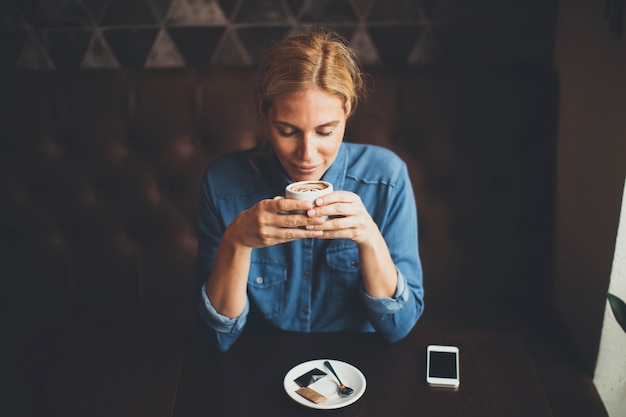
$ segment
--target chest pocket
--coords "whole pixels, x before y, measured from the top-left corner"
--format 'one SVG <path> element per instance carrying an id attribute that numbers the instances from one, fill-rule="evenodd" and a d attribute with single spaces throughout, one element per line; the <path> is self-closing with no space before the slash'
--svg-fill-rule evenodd
<path id="1" fill-rule="evenodd" d="M 269 318 L 273 317 L 281 313 L 283 304 L 285 303 L 284 296 L 285 286 L 287 278 L 287 269 L 284 263 L 261 260 L 252 260 L 250 267 L 250 271 L 248 279 L 248 293 L 249 297 L 265 318 Z"/>
<path id="2" fill-rule="evenodd" d="M 361 276 L 357 245 L 351 242 L 341 246 L 328 248 L 326 252 L 326 260 L 329 270 L 331 276 L 329 281 L 327 297 L 331 299 L 342 301 L 357 296 L 358 289 Z"/>

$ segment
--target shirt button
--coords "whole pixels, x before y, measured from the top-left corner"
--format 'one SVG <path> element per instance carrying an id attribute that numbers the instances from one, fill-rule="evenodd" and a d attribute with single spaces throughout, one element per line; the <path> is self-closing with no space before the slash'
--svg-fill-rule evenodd
<path id="1" fill-rule="evenodd" d="M 256 278 L 256 282 L 260 284 L 262 284 L 264 280 L 262 276 L 261 278 L 260 276 Z"/>
<path id="2" fill-rule="evenodd" d="M 309 309 L 307 308 L 303 308 L 302 310 L 303 314 L 307 314 L 309 313 Z"/>
<path id="3" fill-rule="evenodd" d="M 304 271 L 304 277 L 308 279 L 310 276 L 310 272 L 306 271 L 305 273 Z"/>

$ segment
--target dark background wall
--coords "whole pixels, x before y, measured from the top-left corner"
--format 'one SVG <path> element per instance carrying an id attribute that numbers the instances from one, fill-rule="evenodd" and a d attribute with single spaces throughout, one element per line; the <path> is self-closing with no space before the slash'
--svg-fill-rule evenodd
<path id="1" fill-rule="evenodd" d="M 555 299 L 560 314 L 563 318 L 588 371 L 592 374 L 595 367 L 615 247 L 622 194 L 626 175 L 626 38 L 611 31 L 608 21 L 602 19 L 604 3 L 592 0 L 571 0 L 561 2 L 556 41 L 555 65 L 560 76 L 561 90 L 558 141 L 558 182 L 556 222 L 555 279 Z M 625 19 L 623 9 L 619 18 Z M 624 358 L 615 358 L 617 364 Z"/>
<path id="2" fill-rule="evenodd" d="M 626 51 L 623 37 L 610 32 L 608 23 L 602 17 L 605 2 L 596 0 L 570 0 L 558 3 L 553 0 L 164 0 L 5 0 L 0 3 L 0 70 L 5 71 L 171 68 L 254 67 L 264 46 L 288 32 L 303 30 L 315 24 L 329 26 L 349 39 L 365 65 L 375 67 L 398 66 L 409 67 L 557 67 L 561 80 L 561 105 L 558 139 L 558 169 L 555 255 L 555 302 L 588 368 L 593 370 L 613 252 L 625 162 Z"/>
<path id="3" fill-rule="evenodd" d="M 557 0 L 219 0 L 5 0 L 0 3 L 0 68 L 11 70 L 102 68 L 136 68 L 234 66 L 252 66 L 258 61 L 260 52 L 269 40 L 279 38 L 287 32 L 301 30 L 316 23 L 331 27 L 352 42 L 365 65 L 399 65 L 420 66 L 453 64 L 491 66 L 528 65 L 552 65 Z"/>

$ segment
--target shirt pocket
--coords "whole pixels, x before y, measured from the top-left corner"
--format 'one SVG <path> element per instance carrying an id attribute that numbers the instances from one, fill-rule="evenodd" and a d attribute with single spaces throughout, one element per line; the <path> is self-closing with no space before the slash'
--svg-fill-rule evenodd
<path id="1" fill-rule="evenodd" d="M 348 244 L 344 244 L 340 246 L 328 248 L 326 252 L 326 259 L 329 271 L 328 288 L 327 296 L 331 299 L 342 301 L 349 299 L 353 299 L 357 294 L 361 275 L 357 245 L 351 242 Z"/>
<path id="2" fill-rule="evenodd" d="M 285 285 L 287 280 L 287 269 L 286 264 L 276 261 L 256 260 L 251 262 L 249 278 L 248 279 L 248 293 L 251 300 L 265 318 L 271 318 L 281 313 L 285 301 L 284 298 Z"/>

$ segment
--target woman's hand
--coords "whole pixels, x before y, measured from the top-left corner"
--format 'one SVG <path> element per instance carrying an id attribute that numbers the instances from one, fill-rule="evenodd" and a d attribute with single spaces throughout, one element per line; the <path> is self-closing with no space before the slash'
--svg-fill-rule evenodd
<path id="1" fill-rule="evenodd" d="M 315 201 L 316 206 L 309 209 L 306 213 L 312 221 L 306 227 L 312 231 L 323 231 L 322 238 L 331 239 L 336 239 L 341 238 L 350 239 L 358 245 L 365 244 L 372 241 L 372 238 L 380 234 L 377 226 L 364 206 L 359 196 L 354 193 L 346 191 L 336 191 L 319 198 Z"/>
<path id="2" fill-rule="evenodd" d="M 351 192 L 337 191 L 319 198 L 315 202 L 316 206 L 309 209 L 306 214 L 314 221 L 306 227 L 312 231 L 322 231 L 321 238 L 330 239 L 344 238 L 349 239 L 356 243 L 359 250 L 359 260 L 364 288 L 369 295 L 376 297 L 392 297 L 395 293 L 397 285 L 397 272 L 386 243 L 378 227 L 363 204 L 359 196 Z"/>
<path id="3" fill-rule="evenodd" d="M 313 203 L 289 199 L 262 200 L 247 210 L 240 213 L 226 229 L 219 246 L 215 263 L 206 284 L 206 293 L 216 311 L 225 316 L 233 318 L 239 316 L 245 308 L 246 302 L 246 290 L 252 249 L 274 245 L 303 238 L 322 237 L 323 231 L 319 230 L 309 230 L 305 227 L 324 220 L 309 217 L 304 213 L 313 207 Z M 289 213 L 294 211 L 299 211 L 299 213 Z"/>
<path id="4" fill-rule="evenodd" d="M 275 199 L 273 200 L 263 200 L 239 214 L 227 229 L 226 234 L 230 240 L 248 248 L 257 248 L 270 246 L 295 240 L 305 238 L 322 237 L 324 231 L 309 228 L 308 226 L 323 223 L 323 219 L 307 216 L 306 212 L 313 208 L 313 204 L 309 202 L 290 199 Z"/>

